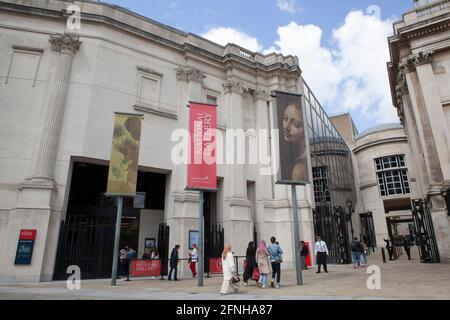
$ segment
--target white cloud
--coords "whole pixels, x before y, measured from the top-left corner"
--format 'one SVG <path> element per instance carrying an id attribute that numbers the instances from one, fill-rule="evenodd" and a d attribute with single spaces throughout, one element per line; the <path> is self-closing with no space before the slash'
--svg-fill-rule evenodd
<path id="1" fill-rule="evenodd" d="M 291 13 L 296 13 L 299 9 L 298 4 L 297 6 L 296 0 L 277 0 L 276 2 L 278 7 L 281 11 L 285 11 Z"/>
<path id="2" fill-rule="evenodd" d="M 321 46 L 322 31 L 319 27 L 312 25 L 300 25 L 292 21 L 290 24 L 278 28 L 278 34 L 279 38 L 275 43 L 281 53 L 288 54 L 297 55 L 300 61 L 300 65 L 303 71 L 304 75 L 312 89 L 320 98 L 322 103 L 331 102 L 335 99 L 341 78 L 340 72 L 333 60 L 333 56 L 329 50 Z"/>
<path id="3" fill-rule="evenodd" d="M 256 38 L 250 36 L 245 33 L 235 29 L 227 27 L 217 27 L 209 30 L 201 36 L 207 39 L 215 42 L 224 46 L 229 43 L 233 43 L 240 46 L 252 51 L 262 51 L 262 47 Z"/>
<path id="4" fill-rule="evenodd" d="M 344 100 L 340 104 L 341 108 L 345 106 L 353 110 L 358 109 L 368 118 L 374 117 L 377 122 L 398 121 L 395 110 L 392 106 L 386 63 L 389 59 L 389 52 L 387 38 L 392 32 L 392 20 L 380 20 L 378 15 L 367 15 L 360 11 L 353 11 L 348 14 L 343 25 L 337 29 L 333 30 L 333 38 L 336 42 L 338 47 L 337 54 L 337 62 L 345 80 L 345 85 L 343 95 Z"/>
<path id="5" fill-rule="evenodd" d="M 299 57 L 303 75 L 305 79 L 322 104 L 326 105 L 331 113 L 347 110 L 359 111 L 365 119 L 373 119 L 378 123 L 398 121 L 395 110 L 392 105 L 386 66 L 389 56 L 387 38 L 392 32 L 392 20 L 380 20 L 379 16 L 365 14 L 361 11 L 352 11 L 347 16 L 343 25 L 333 31 L 333 41 L 336 46 L 333 50 L 322 45 L 322 30 L 316 25 L 300 25 L 294 22 L 278 28 L 278 35 L 279 39 L 275 42 L 276 46 L 271 48 L 284 54 L 293 54 Z"/>
<path id="6" fill-rule="evenodd" d="M 330 113 L 351 110 L 360 114 L 363 118 L 372 120 L 377 123 L 398 122 L 396 112 L 392 104 L 386 65 L 389 60 L 389 54 L 387 38 L 392 34 L 392 20 L 381 20 L 378 11 L 371 10 L 372 14 L 366 14 L 361 11 L 353 11 L 348 13 L 344 23 L 339 27 L 333 30 L 332 39 L 333 47 L 323 45 L 323 32 L 321 28 L 312 24 L 304 25 L 292 22 L 287 25 L 278 27 L 278 40 L 269 48 L 264 51 L 257 39 L 236 29 L 220 27 L 211 29 L 202 36 L 223 45 L 232 42 L 253 51 L 258 51 L 267 54 L 274 51 L 287 55 L 295 55 L 299 57 L 301 70 L 305 79 L 313 92 Z"/>

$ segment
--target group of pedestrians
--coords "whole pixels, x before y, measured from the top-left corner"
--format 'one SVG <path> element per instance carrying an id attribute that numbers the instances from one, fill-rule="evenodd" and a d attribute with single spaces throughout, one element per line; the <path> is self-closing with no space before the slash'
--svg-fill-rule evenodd
<path id="1" fill-rule="evenodd" d="M 248 286 L 249 280 L 254 280 L 260 288 L 265 289 L 269 287 L 269 277 L 271 273 L 270 287 L 275 288 L 280 288 L 281 276 L 281 267 L 283 252 L 275 237 L 271 237 L 270 241 L 270 245 L 267 246 L 266 241 L 261 240 L 257 248 L 253 241 L 250 242 L 246 251 L 245 267 L 243 277 L 244 286 Z M 223 266 L 224 274 L 224 281 L 226 281 L 225 273 L 225 269 Z"/>
<path id="2" fill-rule="evenodd" d="M 351 243 L 352 259 L 353 266 L 356 270 L 356 268 L 363 268 L 368 264 L 367 259 L 367 247 L 363 240 L 359 241 L 358 238 L 355 237 Z"/>

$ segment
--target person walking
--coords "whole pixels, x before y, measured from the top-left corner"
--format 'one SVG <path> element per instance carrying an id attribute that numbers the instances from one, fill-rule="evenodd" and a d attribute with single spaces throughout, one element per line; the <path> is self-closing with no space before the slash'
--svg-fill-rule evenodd
<path id="1" fill-rule="evenodd" d="M 191 270 L 193 278 L 195 278 L 197 275 L 196 268 L 196 264 L 198 261 L 197 245 L 195 244 L 193 244 L 193 249 L 190 253 L 189 264 L 189 266 Z"/>
<path id="2" fill-rule="evenodd" d="M 270 260 L 272 269 L 272 274 L 271 287 L 274 288 L 280 288 L 281 270 L 282 256 L 283 252 L 281 248 L 277 242 L 275 237 L 271 237 L 271 243 L 268 248 L 268 252 L 270 256 Z M 275 283 L 275 277 L 276 279 L 276 286 Z"/>
<path id="3" fill-rule="evenodd" d="M 269 254 L 267 250 L 266 243 L 264 240 L 261 240 L 258 248 L 256 251 L 256 256 L 255 256 L 258 266 L 260 273 L 260 278 L 258 282 L 258 284 L 261 288 L 266 289 L 268 284 L 267 283 L 267 278 L 271 271 L 270 269 Z"/>
<path id="4" fill-rule="evenodd" d="M 367 253 L 368 248 L 367 247 L 364 240 L 361 240 L 360 242 L 361 250 L 360 259 L 360 263 L 361 267 L 365 267 L 368 264 Z"/>
<path id="5" fill-rule="evenodd" d="M 222 256 L 223 283 L 220 292 L 221 295 L 226 295 L 230 292 L 230 288 L 234 292 L 238 292 L 239 288 L 237 284 L 232 281 L 233 276 L 236 272 L 236 267 L 233 255 L 231 251 L 232 248 L 230 244 L 225 244 Z"/>
<path id="6" fill-rule="evenodd" d="M 408 260 L 411 260 L 411 254 L 410 250 L 411 246 L 411 243 L 407 236 L 405 236 L 403 241 L 403 245 L 406 255 L 407 253 Z"/>
<path id="7" fill-rule="evenodd" d="M 309 249 L 306 244 L 305 241 L 301 241 L 301 262 L 302 270 L 308 270 L 308 267 L 306 261 L 307 257 L 309 254 Z"/>
<path id="8" fill-rule="evenodd" d="M 119 273 L 117 278 L 119 279 L 124 275 L 128 275 L 129 278 L 128 271 L 127 250 L 128 249 L 127 247 L 120 249 L 119 266 Z"/>
<path id="9" fill-rule="evenodd" d="M 352 242 L 351 244 L 352 260 L 353 264 L 353 268 L 358 268 L 362 265 L 360 264 L 361 248 L 361 243 L 357 240 L 359 239 L 355 237 Z"/>
<path id="10" fill-rule="evenodd" d="M 382 239 L 384 240 L 386 244 L 386 248 L 388 252 L 389 256 L 389 260 L 391 261 L 394 260 L 393 257 L 393 244 L 390 236 L 388 239 Z"/>
<path id="11" fill-rule="evenodd" d="M 322 241 L 320 236 L 316 236 L 315 250 L 315 254 L 317 258 L 318 270 L 316 273 L 321 273 L 321 267 L 323 264 L 323 266 L 325 273 L 328 273 L 327 266 L 327 257 L 329 253 L 326 243 Z"/>
<path id="12" fill-rule="evenodd" d="M 256 248 L 255 244 L 252 240 L 250 243 L 249 241 L 248 247 L 246 253 L 246 264 L 243 276 L 244 286 L 248 286 L 248 280 L 252 278 L 256 265 Z"/>
<path id="13" fill-rule="evenodd" d="M 130 267 L 130 263 L 134 260 L 136 259 L 137 255 L 136 251 L 129 247 L 127 247 L 127 256 L 125 268 L 126 273 L 127 277 L 128 278 L 124 281 L 131 281 L 129 277 L 130 273 L 129 271 Z"/>
<path id="14" fill-rule="evenodd" d="M 172 251 L 171 253 L 170 260 L 170 271 L 168 275 L 168 280 L 171 281 L 172 279 L 172 273 L 174 270 L 174 281 L 178 281 L 177 276 L 177 271 L 179 260 L 179 253 L 180 245 L 176 245 Z"/>

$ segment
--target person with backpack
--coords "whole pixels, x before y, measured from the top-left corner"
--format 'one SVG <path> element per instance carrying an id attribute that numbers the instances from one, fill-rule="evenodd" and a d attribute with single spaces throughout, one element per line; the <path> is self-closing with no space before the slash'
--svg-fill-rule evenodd
<path id="1" fill-rule="evenodd" d="M 270 256 L 270 260 L 272 268 L 272 274 L 271 287 L 274 288 L 280 288 L 281 269 L 282 257 L 283 252 L 281 248 L 277 242 L 275 237 L 271 237 L 271 243 L 267 249 Z M 276 278 L 276 286 L 275 283 L 275 276 Z"/>
<path id="2" fill-rule="evenodd" d="M 352 260 L 353 264 L 353 268 L 359 268 L 361 264 L 360 265 L 361 251 L 361 243 L 357 240 L 359 239 L 355 237 L 352 242 L 351 244 Z"/>
<path id="3" fill-rule="evenodd" d="M 179 253 L 180 245 L 176 245 L 172 251 L 171 253 L 170 260 L 170 271 L 168 275 L 168 280 L 171 281 L 172 279 L 172 273 L 174 270 L 174 281 L 178 281 L 177 276 L 177 271 L 179 260 Z"/>

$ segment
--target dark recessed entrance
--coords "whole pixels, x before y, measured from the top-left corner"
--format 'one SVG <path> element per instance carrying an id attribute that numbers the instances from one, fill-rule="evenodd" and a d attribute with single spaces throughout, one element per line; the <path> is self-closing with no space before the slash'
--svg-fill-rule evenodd
<path id="1" fill-rule="evenodd" d="M 88 279 L 109 278 L 111 274 L 116 216 L 117 212 L 115 200 L 104 196 L 107 186 L 108 166 L 74 161 L 66 216 L 61 225 L 54 275 L 54 280 L 67 280 L 66 268 L 71 265 L 80 266 L 82 279 Z M 149 221 L 155 221 L 142 216 L 142 214 L 148 215 L 150 210 L 164 210 L 165 189 L 166 175 L 150 172 L 138 171 L 137 193 L 145 193 L 144 208 L 135 208 L 134 200 L 130 198 L 124 199 L 123 214 L 121 225 L 120 247 L 129 246 L 138 252 L 142 251 L 144 244 L 140 239 L 140 232 L 142 228 L 149 233 L 156 229 L 156 236 L 150 234 L 149 237 L 157 238 L 158 225 L 152 227 L 148 225 Z"/>

